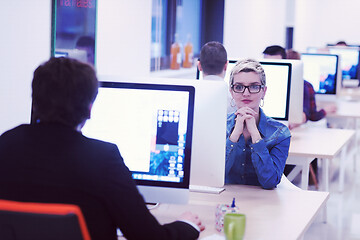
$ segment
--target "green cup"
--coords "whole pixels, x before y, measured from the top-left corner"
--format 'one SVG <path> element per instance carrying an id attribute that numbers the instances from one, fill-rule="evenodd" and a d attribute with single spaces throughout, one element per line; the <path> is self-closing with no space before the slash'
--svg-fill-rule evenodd
<path id="1" fill-rule="evenodd" d="M 246 217 L 244 214 L 234 213 L 229 213 L 224 216 L 224 231 L 226 238 L 226 240 L 242 240 L 244 236 L 245 230 L 246 221 Z"/>

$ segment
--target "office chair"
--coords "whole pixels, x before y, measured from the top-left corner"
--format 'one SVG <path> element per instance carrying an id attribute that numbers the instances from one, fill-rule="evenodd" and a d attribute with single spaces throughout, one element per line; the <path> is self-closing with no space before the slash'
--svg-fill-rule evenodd
<path id="1" fill-rule="evenodd" d="M 20 202 L 4 200 L 0 200 L 0 239 L 9 240 L 28 240 L 32 239 L 43 240 L 90 240 L 90 236 L 86 226 L 85 220 L 79 207 L 75 205 L 67 204 L 40 203 Z"/>

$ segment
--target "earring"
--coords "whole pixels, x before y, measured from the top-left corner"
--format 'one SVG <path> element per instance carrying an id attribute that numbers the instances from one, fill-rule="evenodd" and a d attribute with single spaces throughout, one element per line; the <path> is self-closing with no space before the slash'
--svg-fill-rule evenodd
<path id="1" fill-rule="evenodd" d="M 265 99 L 261 98 L 260 105 L 258 106 L 263 107 L 264 105 L 264 100 Z"/>
<path id="2" fill-rule="evenodd" d="M 235 107 L 236 106 L 235 102 L 233 98 L 231 98 L 230 105 L 231 107 Z"/>

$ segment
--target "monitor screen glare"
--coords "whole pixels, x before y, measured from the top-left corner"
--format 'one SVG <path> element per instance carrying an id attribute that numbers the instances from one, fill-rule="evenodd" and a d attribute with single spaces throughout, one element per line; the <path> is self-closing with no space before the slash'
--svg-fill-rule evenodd
<path id="1" fill-rule="evenodd" d="M 357 47 L 329 47 L 329 53 L 331 54 L 335 54 L 341 56 L 341 66 L 343 79 L 358 79 L 357 70 L 358 72 L 359 58 L 359 48 Z"/>
<path id="2" fill-rule="evenodd" d="M 303 61 L 304 69 L 304 79 L 312 84 L 316 93 L 321 94 L 336 94 L 337 85 L 338 56 L 329 54 L 315 54 L 303 53 L 301 56 L 301 60 Z"/>
<path id="3" fill-rule="evenodd" d="M 264 106 L 262 107 L 265 113 L 269 116 L 279 120 L 287 120 L 288 118 L 290 92 L 291 64 L 283 63 L 276 64 L 272 63 L 261 62 L 265 72 L 267 89 L 266 94 L 264 100 Z"/>
<path id="4" fill-rule="evenodd" d="M 359 70 L 360 54 L 359 52 L 360 48 L 358 47 L 353 47 L 333 46 L 329 46 L 325 48 L 313 47 L 308 47 L 307 50 L 308 53 L 317 53 L 328 54 L 339 55 L 340 57 L 340 67 L 342 71 L 342 79 L 358 79 L 359 77 Z"/>

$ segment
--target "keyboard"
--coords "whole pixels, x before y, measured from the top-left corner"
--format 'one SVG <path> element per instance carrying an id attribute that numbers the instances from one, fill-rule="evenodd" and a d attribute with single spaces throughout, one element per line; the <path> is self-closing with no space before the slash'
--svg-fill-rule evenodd
<path id="1" fill-rule="evenodd" d="M 194 185 L 190 185 L 189 188 L 190 191 L 195 192 L 211 193 L 215 194 L 219 194 L 226 189 L 222 187 L 214 187 L 206 186 Z"/>

